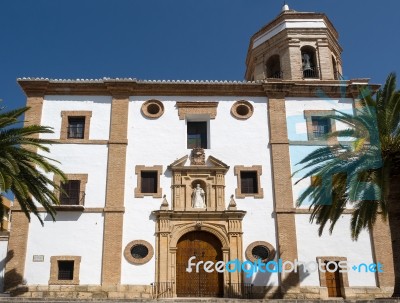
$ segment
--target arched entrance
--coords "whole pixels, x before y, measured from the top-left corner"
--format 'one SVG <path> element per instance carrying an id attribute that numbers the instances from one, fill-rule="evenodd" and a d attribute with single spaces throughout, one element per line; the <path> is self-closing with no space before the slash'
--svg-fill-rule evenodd
<path id="1" fill-rule="evenodd" d="M 223 273 L 219 273 L 214 270 L 213 272 L 205 272 L 203 264 L 199 266 L 199 270 L 197 273 L 194 265 L 191 272 L 187 272 L 188 261 L 191 257 L 196 256 L 192 263 L 212 261 L 214 264 L 219 261 L 223 261 L 222 250 L 222 245 L 219 239 L 212 234 L 204 231 L 193 231 L 183 235 L 179 240 L 177 245 L 176 262 L 176 293 L 178 297 L 223 297 Z M 215 269 L 214 265 L 212 268 Z"/>

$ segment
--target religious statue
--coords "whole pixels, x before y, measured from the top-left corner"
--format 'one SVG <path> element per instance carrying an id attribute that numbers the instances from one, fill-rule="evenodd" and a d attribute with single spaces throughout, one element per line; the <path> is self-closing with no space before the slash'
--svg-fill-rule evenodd
<path id="1" fill-rule="evenodd" d="M 195 186 L 197 187 L 193 189 L 192 196 L 192 207 L 195 208 L 206 208 L 205 199 L 205 191 L 200 187 L 200 183 Z"/>

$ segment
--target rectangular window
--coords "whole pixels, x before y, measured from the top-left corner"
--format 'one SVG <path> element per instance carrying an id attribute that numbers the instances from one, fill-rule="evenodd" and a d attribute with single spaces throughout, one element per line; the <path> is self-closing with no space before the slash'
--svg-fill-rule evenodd
<path id="1" fill-rule="evenodd" d="M 241 186 L 241 193 L 244 194 L 254 194 L 258 193 L 257 174 L 257 172 L 253 171 L 242 171 L 240 172 Z"/>
<path id="2" fill-rule="evenodd" d="M 331 132 L 331 126 L 330 119 L 325 117 L 320 117 L 316 116 L 311 118 L 312 122 L 312 124 L 313 138 L 316 139 L 320 138 Z"/>
<path id="3" fill-rule="evenodd" d="M 85 123 L 85 117 L 68 117 L 68 134 L 67 138 L 76 139 L 83 139 L 84 137 Z"/>
<path id="4" fill-rule="evenodd" d="M 189 149 L 198 148 L 202 148 L 207 149 L 207 122 L 194 122 L 188 121 L 187 124 L 187 148 Z"/>
<path id="5" fill-rule="evenodd" d="M 62 182 L 61 187 L 62 191 L 60 197 L 60 201 L 61 205 L 80 205 L 80 201 L 81 191 L 80 193 L 81 181 L 79 180 L 70 180 L 63 183 Z"/>
<path id="6" fill-rule="evenodd" d="M 157 171 L 142 171 L 141 174 L 141 192 L 144 193 L 157 193 L 157 183 L 158 175 Z"/>
<path id="7" fill-rule="evenodd" d="M 73 280 L 74 278 L 74 261 L 58 261 L 58 280 Z"/>

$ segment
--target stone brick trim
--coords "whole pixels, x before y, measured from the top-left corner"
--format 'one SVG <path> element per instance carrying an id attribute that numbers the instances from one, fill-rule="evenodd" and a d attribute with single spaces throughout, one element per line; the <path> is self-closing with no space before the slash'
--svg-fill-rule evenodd
<path id="1" fill-rule="evenodd" d="M 106 184 L 106 201 L 104 211 L 104 223 L 102 271 L 102 285 L 119 285 L 121 281 L 122 243 L 124 208 L 125 177 L 128 121 L 129 105 L 129 96 L 114 96 L 112 100 L 111 110 L 110 133 L 108 152 L 108 158 Z"/>
<path id="2" fill-rule="evenodd" d="M 8 246 L 7 259 L 4 278 L 4 290 L 6 291 L 21 284 L 24 276 L 26 255 L 27 251 L 27 244 L 29 228 L 29 221 L 25 214 L 20 210 L 13 210 L 21 207 L 16 199 L 12 208 L 12 221 L 13 226 L 10 232 L 10 237 Z M 27 101 L 26 106 L 31 108 L 25 114 L 25 119 L 24 126 L 36 125 L 40 125 L 41 121 L 43 104 L 43 93 L 35 91 L 33 95 L 29 92 L 27 92 Z M 37 149 L 33 147 L 27 147 L 35 153 Z M 38 134 L 30 136 L 34 138 L 39 138 Z"/>
<path id="3" fill-rule="evenodd" d="M 275 257 L 275 253 L 276 253 L 275 249 L 270 243 L 263 241 L 255 241 L 248 245 L 248 246 L 245 251 L 245 253 L 246 259 L 252 262 L 257 262 L 257 259 L 253 256 L 252 251 L 256 246 L 263 246 L 267 247 L 270 253 L 270 254 L 266 260 L 261 260 L 265 263 L 271 260 Z"/>
<path id="4" fill-rule="evenodd" d="M 304 116 L 306 120 L 306 126 L 307 130 L 308 140 L 320 140 L 322 139 L 314 138 L 312 124 L 312 117 L 320 117 L 336 115 L 334 110 L 305 110 L 304 112 Z M 335 120 L 331 119 L 330 120 L 331 132 L 335 132 L 336 130 Z"/>
<path id="5" fill-rule="evenodd" d="M 79 285 L 79 274 L 81 258 L 80 256 L 52 256 L 50 259 L 50 274 L 49 285 Z M 74 261 L 73 275 L 73 279 L 71 280 L 59 280 L 58 277 L 58 261 Z"/>
<path id="6" fill-rule="evenodd" d="M 183 121 L 186 117 L 186 115 L 209 115 L 211 120 L 212 119 L 216 119 L 215 118 L 217 114 L 217 110 L 218 102 L 181 102 L 179 101 L 175 103 L 178 110 L 179 119 Z"/>
<path id="7" fill-rule="evenodd" d="M 251 196 L 251 197 L 258 198 L 262 198 L 264 197 L 263 192 L 263 188 L 261 188 L 260 176 L 262 175 L 262 166 L 260 165 L 254 165 L 249 167 L 241 166 L 243 165 L 239 165 L 234 167 L 234 173 L 236 177 L 237 175 L 237 187 L 235 191 L 236 198 L 243 198 Z M 241 182 L 241 177 L 240 173 L 244 171 L 253 172 L 257 173 L 256 174 L 257 178 L 257 193 L 242 193 Z"/>
<path id="8" fill-rule="evenodd" d="M 232 105 L 231 109 L 231 113 L 234 118 L 241 120 L 246 120 L 252 116 L 254 112 L 254 109 L 251 103 L 245 100 L 239 100 L 241 101 L 237 101 Z"/>
<path id="9" fill-rule="evenodd" d="M 271 97 L 268 101 L 269 124 L 271 151 L 271 162 L 275 206 L 275 210 L 293 209 L 294 205 L 291 178 L 290 156 L 287 129 L 285 102 L 284 97 L 276 98 Z M 296 230 L 295 217 L 295 213 L 280 213 L 276 212 L 276 228 L 278 237 L 277 241 L 279 257 L 283 262 L 298 259 Z M 298 273 L 280 273 L 281 285 L 281 292 L 285 298 L 287 291 L 294 292 L 298 291 L 299 283 L 299 277 Z"/>
<path id="10" fill-rule="evenodd" d="M 140 265 L 149 262 L 152 258 L 154 254 L 154 250 L 152 245 L 148 242 L 144 240 L 134 240 L 127 244 L 124 251 L 124 256 L 127 261 L 132 264 Z M 145 246 L 148 250 L 148 253 L 146 257 L 140 259 L 138 258 L 133 257 L 131 253 L 132 248 L 137 245 L 141 245 Z"/>
<path id="11" fill-rule="evenodd" d="M 161 198 L 162 196 L 162 189 L 160 186 L 160 176 L 162 173 L 163 167 L 162 165 L 148 166 L 140 165 L 136 165 L 135 169 L 135 173 L 137 176 L 137 186 L 134 191 L 135 197 L 136 198 L 142 198 L 145 196 L 151 196 L 154 198 Z M 144 172 L 142 171 L 155 172 L 157 173 L 157 189 L 156 193 L 142 193 L 141 190 L 141 172 Z"/>
<path id="12" fill-rule="evenodd" d="M 162 116 L 164 112 L 164 107 L 162 102 L 158 100 L 153 99 L 145 102 L 143 104 L 141 108 L 141 111 L 144 116 L 148 118 L 154 119 L 158 118 Z"/>
<path id="13" fill-rule="evenodd" d="M 76 141 L 80 142 L 89 140 L 90 120 L 92 115 L 92 111 L 61 111 L 62 122 L 61 123 L 60 139 L 68 141 L 69 143 L 73 143 Z M 68 128 L 69 122 L 68 122 L 70 117 L 83 117 L 85 118 L 85 122 L 84 135 L 83 139 L 76 139 L 68 138 Z"/>

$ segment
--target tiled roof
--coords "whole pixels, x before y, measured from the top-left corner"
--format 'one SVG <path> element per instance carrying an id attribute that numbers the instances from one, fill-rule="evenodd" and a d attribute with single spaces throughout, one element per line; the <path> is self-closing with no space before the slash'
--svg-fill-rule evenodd
<path id="1" fill-rule="evenodd" d="M 93 83 L 116 82 L 131 82 L 140 83 L 163 84 L 236 84 L 234 85 L 241 84 L 245 85 L 250 84 L 260 83 L 263 81 L 239 81 L 217 80 L 141 80 L 134 78 L 112 78 L 104 77 L 100 79 L 55 79 L 39 77 L 24 77 L 16 79 L 19 81 L 48 81 L 52 83 Z"/>

